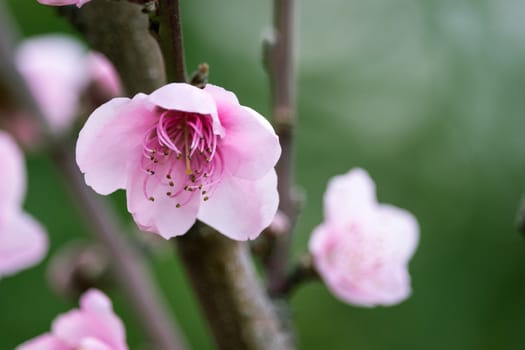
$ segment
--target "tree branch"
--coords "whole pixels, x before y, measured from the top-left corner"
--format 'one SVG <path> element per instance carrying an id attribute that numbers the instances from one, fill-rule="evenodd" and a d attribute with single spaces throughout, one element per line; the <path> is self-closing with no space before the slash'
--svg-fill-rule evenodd
<path id="1" fill-rule="evenodd" d="M 276 167 L 278 178 L 278 189 L 280 197 L 279 209 L 288 217 L 290 224 L 290 232 L 276 237 L 273 243 L 270 255 L 264 260 L 267 269 L 268 289 L 271 294 L 278 291 L 285 280 L 287 271 L 289 267 L 289 261 L 291 241 L 291 234 L 297 214 L 298 204 L 293 192 L 294 188 L 294 137 L 293 133 L 295 125 L 295 75 L 293 55 L 294 43 L 294 32 L 295 0 L 274 0 L 274 41 L 269 43 L 267 62 L 271 83 L 272 101 L 272 117 L 278 135 L 279 135 L 282 152 L 280 159 Z"/>
<path id="2" fill-rule="evenodd" d="M 257 278 L 249 253 L 248 245 L 244 242 L 235 242 L 223 236 L 214 230 L 202 224 L 196 224 L 190 232 L 174 240 L 177 244 L 180 255 L 210 326 L 215 338 L 217 347 L 224 350 L 248 349 L 259 350 L 266 349 L 277 350 L 294 348 L 288 335 L 282 332 L 280 323 L 272 304 L 267 297 Z"/>

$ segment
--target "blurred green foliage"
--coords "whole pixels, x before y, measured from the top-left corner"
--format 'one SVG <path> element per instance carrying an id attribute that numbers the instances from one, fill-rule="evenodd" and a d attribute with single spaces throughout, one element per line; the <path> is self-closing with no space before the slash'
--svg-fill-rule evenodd
<path id="1" fill-rule="evenodd" d="M 413 297 L 396 307 L 367 309 L 345 305 L 333 298 L 319 282 L 301 288 L 292 298 L 292 315 L 296 324 L 300 349 L 523 349 L 525 320 L 525 243 L 513 226 L 520 196 L 525 190 L 525 21 L 525 2 L 517 0 L 433 0 L 363 1 L 331 0 L 300 2 L 297 51 L 298 77 L 297 182 L 306 190 L 308 200 L 298 223 L 294 248 L 296 256 L 305 250 L 310 231 L 322 220 L 322 195 L 328 178 L 358 165 L 367 169 L 377 183 L 379 200 L 409 209 L 418 217 L 421 228 L 421 244 L 412 262 Z M 182 3 L 187 61 L 190 69 L 204 61 L 211 65 L 210 81 L 236 92 L 241 102 L 267 114 L 269 110 L 268 80 L 261 63 L 261 39 L 271 22 L 271 1 L 236 1 L 223 2 L 195 0 Z M 45 284 L 46 263 L 0 282 L 0 350 L 11 349 L 22 341 L 48 330 L 54 316 L 74 306 L 53 296 Z M 51 255 L 67 241 L 87 235 L 45 153 L 28 157 L 29 186 L 25 208 L 45 224 L 51 236 Z M 209 336 L 176 258 L 169 253 L 150 258 L 159 281 L 193 349 L 212 348 Z M 59 31 L 76 35 L 73 29 L 50 9 L 31 0 L 8 0 L 24 36 Z M 111 293 L 117 312 L 125 319 L 130 346 L 140 350 L 142 336 L 124 299 L 117 291 Z M 114 197 L 124 220 L 129 220 L 121 194 Z"/>

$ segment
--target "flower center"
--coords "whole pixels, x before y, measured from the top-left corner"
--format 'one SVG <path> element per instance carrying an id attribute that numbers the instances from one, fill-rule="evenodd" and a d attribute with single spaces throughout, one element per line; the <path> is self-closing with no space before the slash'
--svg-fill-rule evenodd
<path id="1" fill-rule="evenodd" d="M 180 207 L 189 202 L 194 195 L 199 194 L 204 201 L 208 200 L 214 187 L 222 178 L 224 170 L 223 161 L 220 151 L 217 147 L 218 137 L 214 132 L 212 118 L 206 115 L 176 111 L 164 111 L 161 115 L 157 124 L 153 126 L 145 133 L 143 143 L 143 156 L 141 165 L 143 170 L 149 175 L 144 181 L 144 194 L 147 199 L 153 202 L 155 198 L 151 193 L 151 185 L 164 186 L 168 197 L 179 199 L 176 206 Z"/>

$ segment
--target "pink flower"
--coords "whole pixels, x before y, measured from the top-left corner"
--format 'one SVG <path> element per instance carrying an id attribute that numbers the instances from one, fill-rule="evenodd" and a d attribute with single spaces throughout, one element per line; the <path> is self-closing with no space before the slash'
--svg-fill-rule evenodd
<path id="1" fill-rule="evenodd" d="M 75 350 L 79 349 L 86 350 L 128 350 L 125 338 L 125 330 L 121 320 L 113 311 L 111 302 L 105 294 L 95 289 L 90 289 L 80 298 L 80 309 L 75 309 L 59 316 L 55 319 L 52 325 L 51 332 L 41 335 L 26 342 L 18 346 L 15 350 Z"/>
<path id="2" fill-rule="evenodd" d="M 87 62 L 88 70 L 92 84 L 94 85 L 95 92 L 103 98 L 108 96 L 112 97 L 121 96 L 123 91 L 119 77 L 112 63 L 103 54 L 96 52 L 90 52 L 87 57 Z"/>
<path id="3" fill-rule="evenodd" d="M 0 276 L 10 275 L 38 263 L 44 256 L 47 250 L 47 237 L 42 227 L 30 216 L 22 212 L 21 206 L 25 190 L 25 172 L 22 153 L 9 135 L 0 131 L 0 257 Z"/>
<path id="4" fill-rule="evenodd" d="M 16 63 L 18 69 L 25 79 L 44 114 L 52 130 L 56 132 L 61 132 L 69 128 L 73 123 L 79 112 L 82 98 L 86 93 L 90 84 L 94 84 L 98 90 L 99 95 L 103 94 L 107 97 L 113 97 L 121 94 L 121 89 L 118 77 L 112 65 L 105 57 L 98 53 L 88 53 L 81 43 L 71 38 L 61 35 L 47 35 L 28 39 L 21 43 L 16 52 Z"/>
<path id="5" fill-rule="evenodd" d="M 362 306 L 389 305 L 396 304 L 407 298 L 411 293 L 408 263 L 418 244 L 419 230 L 417 222 L 413 215 L 402 209 L 389 205 L 377 203 L 375 196 L 375 185 L 367 173 L 361 169 L 354 169 L 343 175 L 331 179 L 324 197 L 325 221 L 315 229 L 308 245 L 317 270 L 332 293 L 345 302 Z"/>
<path id="6" fill-rule="evenodd" d="M 278 199 L 274 166 L 280 155 L 280 147 L 277 136 L 269 123 L 254 110 L 240 105 L 234 94 L 222 88 L 209 84 L 203 90 L 184 83 L 173 83 L 160 88 L 149 95 L 138 94 L 131 99 L 121 98 L 114 99 L 95 110 L 81 130 L 77 144 L 77 162 L 85 177 L 86 183 L 99 193 L 105 195 L 119 189 L 126 189 L 128 210 L 141 229 L 157 233 L 166 238 L 184 234 L 193 224 L 197 218 L 229 237 L 238 240 L 255 239 L 266 226 L 271 223 L 277 209 Z"/>
<path id="7" fill-rule="evenodd" d="M 62 6 L 75 4 L 79 8 L 83 5 L 92 0 L 36 0 L 41 4 L 53 6 Z"/>

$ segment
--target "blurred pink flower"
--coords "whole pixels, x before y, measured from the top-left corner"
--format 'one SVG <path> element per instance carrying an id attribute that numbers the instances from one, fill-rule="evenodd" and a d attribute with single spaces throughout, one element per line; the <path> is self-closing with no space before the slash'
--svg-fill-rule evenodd
<path id="1" fill-rule="evenodd" d="M 408 263 L 417 246 L 419 237 L 419 228 L 415 217 L 410 213 L 394 206 L 377 203 L 375 195 L 375 185 L 367 173 L 361 169 L 353 169 L 346 174 L 332 178 L 324 197 L 325 221 L 315 229 L 309 243 L 309 248 L 318 272 L 332 293 L 343 301 L 359 306 L 392 305 L 407 299 L 411 292 Z"/>
<path id="2" fill-rule="evenodd" d="M 14 141 L 8 134 L 0 131 L 0 159 L 2 164 L 0 170 L 0 276 L 10 275 L 38 263 L 44 256 L 47 250 L 47 237 L 42 227 L 30 216 L 22 212 L 22 201 L 25 190 L 25 171 L 23 161 L 23 155 Z"/>
<path id="3" fill-rule="evenodd" d="M 100 194 L 108 194 L 118 189 L 126 189 L 128 210 L 141 229 L 157 233 L 166 238 L 184 234 L 198 218 L 232 239 L 241 240 L 253 239 L 272 222 L 277 209 L 278 199 L 274 166 L 278 159 L 281 151 L 277 136 L 266 119 L 250 108 L 241 106 L 234 94 L 222 88 L 209 84 L 203 90 L 184 83 L 173 83 L 160 88 L 149 95 L 138 94 L 131 99 L 121 98 L 114 99 L 95 110 L 81 130 L 77 144 L 77 162 L 85 177 L 85 182 Z"/>
<path id="4" fill-rule="evenodd" d="M 59 316 L 53 321 L 50 333 L 43 334 L 24 343 L 18 346 L 15 350 L 75 350 L 79 349 L 86 350 L 128 350 L 125 338 L 125 330 L 121 320 L 113 311 L 111 302 L 105 294 L 98 290 L 94 289 L 90 289 L 80 298 L 80 309 L 75 309 Z"/>
<path id="5" fill-rule="evenodd" d="M 53 132 L 61 132 L 67 130 L 74 122 L 80 110 L 81 101 L 91 84 L 95 87 L 97 94 L 104 97 L 103 102 L 110 98 L 121 94 L 122 92 L 118 76 L 110 62 L 102 55 L 98 53 L 88 53 L 83 45 L 78 41 L 63 35 L 45 35 L 28 39 L 21 43 L 17 49 L 15 57 L 18 70 L 23 75 L 49 124 Z"/>
<path id="6" fill-rule="evenodd" d="M 41 4 L 53 6 L 62 6 L 75 4 L 79 8 L 83 5 L 92 0 L 36 0 Z"/>
<path id="7" fill-rule="evenodd" d="M 87 57 L 87 62 L 88 70 L 91 82 L 94 86 L 95 92 L 102 97 L 114 97 L 122 95 L 123 91 L 119 77 L 112 63 L 108 59 L 107 57 L 100 53 L 96 52 L 90 52 Z"/>

